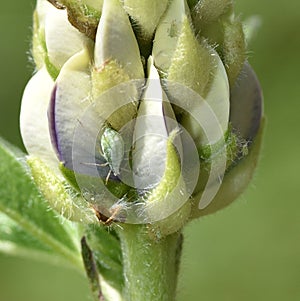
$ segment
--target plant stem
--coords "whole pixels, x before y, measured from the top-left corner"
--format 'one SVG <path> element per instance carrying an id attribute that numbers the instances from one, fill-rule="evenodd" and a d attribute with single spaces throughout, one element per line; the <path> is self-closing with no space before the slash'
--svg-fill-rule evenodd
<path id="1" fill-rule="evenodd" d="M 143 300 L 152 301 L 174 301 L 176 293 L 177 280 L 179 261 L 181 250 L 182 237 L 180 233 L 175 233 L 157 241 L 153 240 L 149 235 L 147 226 L 143 225 L 127 225 L 122 225 L 123 229 L 118 231 L 122 247 L 125 285 L 124 294 L 124 301 L 139 301 Z"/>

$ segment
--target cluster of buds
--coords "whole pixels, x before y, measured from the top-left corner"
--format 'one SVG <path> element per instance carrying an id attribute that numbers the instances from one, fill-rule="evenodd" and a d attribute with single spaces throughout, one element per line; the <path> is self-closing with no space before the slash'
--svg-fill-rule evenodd
<path id="1" fill-rule="evenodd" d="M 228 205 L 243 191 L 251 178 L 258 156 L 262 123 L 262 97 L 259 83 L 246 58 L 246 43 L 241 22 L 234 14 L 232 0 L 81 0 L 38 0 L 34 16 L 32 54 L 37 70 L 24 91 L 20 120 L 22 137 L 29 156 L 28 160 L 34 178 L 44 195 L 55 208 L 71 219 L 92 222 L 97 218 L 107 225 L 110 221 L 138 224 L 148 224 L 157 238 L 175 232 L 191 219 L 214 212 Z"/>

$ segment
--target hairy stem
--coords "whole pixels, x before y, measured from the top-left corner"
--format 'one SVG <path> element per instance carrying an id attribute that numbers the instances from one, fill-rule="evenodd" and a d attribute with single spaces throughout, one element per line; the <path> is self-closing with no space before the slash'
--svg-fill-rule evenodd
<path id="1" fill-rule="evenodd" d="M 124 301 L 139 301 L 143 300 L 152 301 L 174 301 L 176 293 L 177 279 L 180 254 L 181 252 L 182 238 L 181 234 L 177 233 L 168 236 L 156 242 L 149 236 L 147 226 L 143 225 L 122 225 L 123 229 L 118 231 L 120 238 L 122 247 L 123 259 L 124 277 L 125 281 L 124 296 Z"/>

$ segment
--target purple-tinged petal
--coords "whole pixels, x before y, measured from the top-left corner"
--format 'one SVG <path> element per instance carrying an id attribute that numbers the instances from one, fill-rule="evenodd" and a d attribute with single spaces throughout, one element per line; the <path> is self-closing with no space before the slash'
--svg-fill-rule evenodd
<path id="1" fill-rule="evenodd" d="M 231 92 L 230 103 L 230 121 L 234 129 L 245 139 L 251 142 L 254 138 L 259 130 L 262 117 L 263 113 L 263 97 L 261 87 L 256 75 L 254 71 L 251 66 L 246 62 L 235 85 Z"/>
<path id="2" fill-rule="evenodd" d="M 71 57 L 63 67 L 53 90 L 48 112 L 49 122 L 49 128 L 51 135 L 53 145 L 57 153 L 59 160 L 64 163 L 67 168 L 72 168 L 72 153 L 73 137 L 75 129 L 81 116 L 90 104 L 89 94 L 90 90 L 89 60 L 89 56 L 87 50 L 84 50 Z"/>

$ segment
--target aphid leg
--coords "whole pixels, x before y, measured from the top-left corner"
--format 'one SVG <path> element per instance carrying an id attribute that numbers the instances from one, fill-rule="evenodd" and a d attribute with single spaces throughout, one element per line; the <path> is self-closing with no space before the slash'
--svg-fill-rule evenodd
<path id="1" fill-rule="evenodd" d="M 122 206 L 116 206 L 115 208 L 111 210 L 112 212 L 111 216 L 106 220 L 105 225 L 109 225 L 114 221 L 115 221 L 116 218 L 121 209 Z"/>
<path id="2" fill-rule="evenodd" d="M 95 213 L 100 223 L 105 224 L 103 225 L 108 226 L 110 225 L 115 221 L 117 216 L 122 208 L 122 206 L 120 205 L 110 210 L 112 216 L 108 217 L 99 211 L 96 207 L 97 206 L 92 206 L 92 207 L 95 211 Z"/>
<path id="3" fill-rule="evenodd" d="M 106 177 L 105 183 L 107 186 L 108 182 L 108 181 L 112 171 L 110 170 L 112 169 L 110 169 Z"/>
<path id="4" fill-rule="evenodd" d="M 86 165 L 95 166 L 104 167 L 109 165 L 109 163 L 108 162 L 99 164 L 100 163 L 86 163 L 82 162 L 81 164 Z"/>

